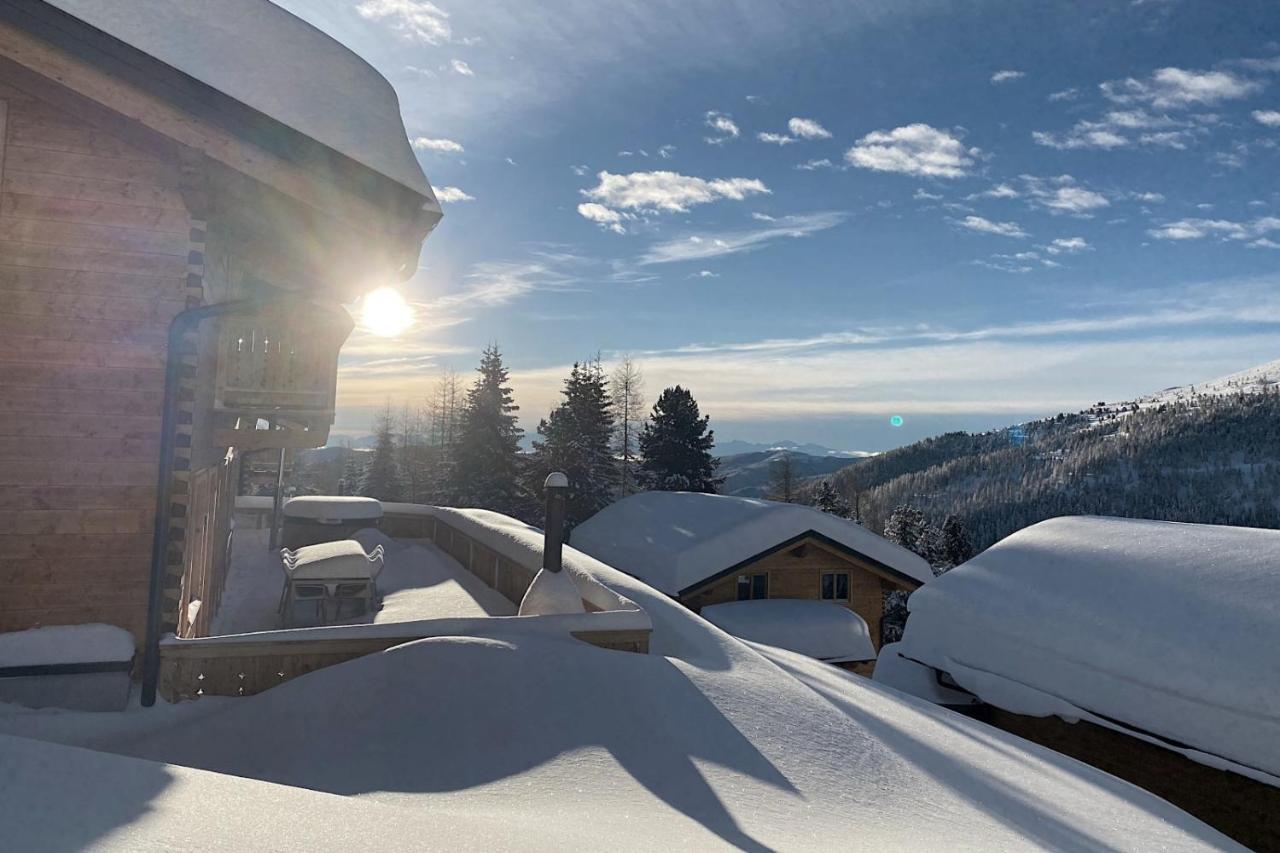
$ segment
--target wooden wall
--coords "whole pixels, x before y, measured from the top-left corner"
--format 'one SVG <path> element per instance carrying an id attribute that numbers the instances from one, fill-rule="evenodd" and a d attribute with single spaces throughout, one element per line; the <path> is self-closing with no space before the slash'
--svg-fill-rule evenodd
<path id="1" fill-rule="evenodd" d="M 144 633 L 167 324 L 186 305 L 190 219 L 181 195 L 178 167 L 57 109 L 0 79 L 4 115 L 0 169 L 0 632 L 46 625 L 99 621 L 121 625 L 141 639 Z"/>
<path id="2" fill-rule="evenodd" d="M 682 597 L 681 601 L 695 611 L 710 605 L 737 600 L 737 580 L 740 575 L 769 574 L 769 598 L 821 599 L 821 575 L 830 572 L 847 572 L 850 577 L 850 600 L 842 603 L 866 620 L 874 644 L 878 650 L 880 643 L 884 593 L 901 587 L 895 582 L 887 581 L 867 565 L 825 546 L 818 540 L 811 538 L 800 541 L 793 547 L 764 557 L 704 587 Z"/>

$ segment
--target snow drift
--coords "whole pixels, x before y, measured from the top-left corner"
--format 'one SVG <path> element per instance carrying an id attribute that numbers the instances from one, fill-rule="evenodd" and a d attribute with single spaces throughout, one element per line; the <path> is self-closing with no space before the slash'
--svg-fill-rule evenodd
<path id="1" fill-rule="evenodd" d="M 730 602 L 703 607 L 699 613 L 702 617 L 738 638 L 785 649 L 829 662 L 868 661 L 877 658 L 866 622 L 856 613 L 834 602 L 796 599 L 762 599 Z"/>
<path id="2" fill-rule="evenodd" d="M 1280 531 L 1094 517 L 1051 519 L 1020 531 L 914 593 L 900 654 L 949 673 L 956 682 L 990 703 L 1016 713 L 1120 723 L 1185 746 L 1179 750 L 1212 766 L 1225 766 L 1274 784 L 1280 784 L 1280 621 Z"/>

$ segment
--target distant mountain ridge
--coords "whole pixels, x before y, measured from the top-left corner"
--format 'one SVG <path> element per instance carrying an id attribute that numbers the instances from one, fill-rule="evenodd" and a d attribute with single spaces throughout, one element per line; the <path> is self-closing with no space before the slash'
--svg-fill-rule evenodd
<path id="1" fill-rule="evenodd" d="M 821 457 L 860 458 L 875 455 L 873 451 L 847 450 L 836 450 L 814 443 L 799 443 L 787 440 L 765 443 L 757 443 L 738 440 L 732 440 L 724 442 L 717 442 L 713 451 L 722 458 L 751 453 L 770 453 L 784 450 L 809 456 Z"/>
<path id="2" fill-rule="evenodd" d="M 854 462 L 829 476 L 834 486 L 859 507 L 863 522 L 878 531 L 896 506 L 910 503 L 938 523 L 951 512 L 963 518 L 980 549 L 1022 527 L 1056 515 L 1095 514 L 1277 528 L 1280 521 L 1280 359 L 1206 383 L 1175 387 L 1131 401 L 1097 404 L 1080 413 L 1059 415 L 980 434 L 948 433 Z"/>
<path id="3" fill-rule="evenodd" d="M 841 456 L 819 456 L 788 450 L 750 452 L 720 457 L 718 475 L 725 479 L 720 489 L 721 494 L 743 497 L 767 497 L 769 492 L 774 466 L 786 458 L 790 459 L 793 475 L 798 482 L 831 474 L 851 464 L 855 460 Z"/>

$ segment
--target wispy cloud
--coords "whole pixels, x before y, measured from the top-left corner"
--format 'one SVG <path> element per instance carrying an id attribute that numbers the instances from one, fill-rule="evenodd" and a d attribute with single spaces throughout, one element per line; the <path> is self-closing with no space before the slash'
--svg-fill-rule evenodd
<path id="1" fill-rule="evenodd" d="M 443 203 L 456 203 L 474 201 L 474 197 L 470 195 L 460 188 L 451 186 L 437 187 L 435 193 L 437 200 Z"/>
<path id="2" fill-rule="evenodd" d="M 691 207 L 721 200 L 741 201 L 749 196 L 770 193 L 768 187 L 760 180 L 747 178 L 707 179 L 666 171 L 635 172 L 623 175 L 600 171 L 597 186 L 580 191 L 583 196 L 608 208 L 649 212 L 683 213 Z"/>
<path id="3" fill-rule="evenodd" d="M 452 59 L 450 63 L 451 69 L 457 74 L 464 76 L 474 76 L 474 72 L 471 68 L 468 63 L 460 59 Z"/>
<path id="4" fill-rule="evenodd" d="M 710 144 L 717 145 L 739 137 L 741 132 L 738 126 L 729 115 L 718 111 L 708 111 L 704 117 L 704 124 L 716 134 L 708 137 L 704 140 Z"/>
<path id="5" fill-rule="evenodd" d="M 445 138 L 431 138 L 420 136 L 412 140 L 412 147 L 417 150 L 445 152 L 450 153 L 461 153 L 465 150 L 461 144 L 453 140 Z"/>
<path id="6" fill-rule="evenodd" d="M 1243 222 L 1221 219 L 1189 218 L 1166 222 L 1148 231 L 1149 235 L 1157 239 L 1181 241 L 1202 239 L 1212 237 L 1232 241 L 1241 241 L 1254 248 L 1272 248 L 1276 245 L 1266 236 L 1280 230 L 1280 217 L 1261 217 L 1251 221 Z"/>
<path id="7" fill-rule="evenodd" d="M 1265 126 L 1275 128 L 1280 126 L 1280 110 L 1256 110 L 1251 113 L 1252 118 L 1257 122 Z"/>
<path id="8" fill-rule="evenodd" d="M 1157 69 L 1150 77 L 1139 79 L 1131 77 L 1102 83 L 1100 89 L 1104 96 L 1120 104 L 1143 103 L 1159 109 L 1182 108 L 1199 105 L 1213 105 L 1224 101 L 1242 98 L 1261 90 L 1261 84 L 1227 71 L 1199 71 L 1170 67 Z"/>
<path id="9" fill-rule="evenodd" d="M 795 169 L 806 171 L 813 171 L 836 168 L 834 163 L 828 158 L 821 158 L 819 159 L 813 159 L 796 165 Z"/>
<path id="10" fill-rule="evenodd" d="M 980 216 L 970 215 L 961 220 L 957 220 L 956 224 L 973 231 L 1014 238 L 1024 238 L 1030 235 L 1015 222 L 999 222 L 990 220 Z"/>
<path id="11" fill-rule="evenodd" d="M 802 237 L 835 227 L 845 220 L 846 216 L 843 212 L 828 211 L 818 213 L 777 217 L 758 228 L 732 231 L 695 233 L 651 245 L 639 262 L 646 265 L 699 260 L 756 250 L 776 241 Z"/>
<path id="12" fill-rule="evenodd" d="M 1110 206 L 1110 201 L 1103 194 L 1079 185 L 1071 175 L 1061 175 L 1047 180 L 1028 175 L 1022 175 L 1022 179 L 1031 203 L 1055 213 L 1070 214 L 1087 218 L 1100 209 Z"/>
<path id="13" fill-rule="evenodd" d="M 434 45 L 452 41 L 452 32 L 448 14 L 430 2 L 423 0 L 364 0 L 356 8 L 357 13 L 368 20 L 387 21 L 403 38 Z"/>
<path id="14" fill-rule="evenodd" d="M 954 179 L 967 175 L 979 151 L 975 148 L 966 148 L 954 134 L 921 123 L 896 128 L 890 131 L 874 131 L 861 138 L 845 155 L 847 161 L 855 167 L 917 176 Z"/>
<path id="15" fill-rule="evenodd" d="M 990 77 L 991 84 L 1000 84 L 1017 80 L 1026 76 L 1024 72 L 1017 70 L 999 70 Z"/>
<path id="16" fill-rule="evenodd" d="M 1067 238 L 1056 238 L 1043 248 L 1051 254 L 1075 253 L 1089 249 L 1090 247 L 1087 241 L 1083 238 L 1078 236 Z"/>
<path id="17" fill-rule="evenodd" d="M 597 223 L 618 234 L 623 234 L 626 230 L 622 223 L 624 214 L 594 202 L 588 202 L 577 205 L 577 211 L 582 217 Z"/>
<path id="18" fill-rule="evenodd" d="M 788 129 L 793 136 L 804 139 L 815 140 L 831 138 L 832 134 L 816 120 L 799 117 L 794 117 L 788 120 Z"/>

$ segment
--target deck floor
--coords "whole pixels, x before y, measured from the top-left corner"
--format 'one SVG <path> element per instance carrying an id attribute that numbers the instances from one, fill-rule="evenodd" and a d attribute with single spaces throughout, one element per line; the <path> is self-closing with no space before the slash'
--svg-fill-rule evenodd
<path id="1" fill-rule="evenodd" d="M 416 542 L 412 544 L 399 543 L 386 554 L 384 568 L 377 581 L 382 607 L 374 613 L 345 621 L 341 624 L 378 624 L 438 618 L 515 615 L 517 608 L 513 603 L 481 581 L 448 555 L 430 543 Z M 213 635 L 239 634 L 283 628 L 277 608 L 284 580 L 278 552 L 267 551 L 268 530 L 236 529 L 227 581 L 220 607 L 211 629 Z"/>

